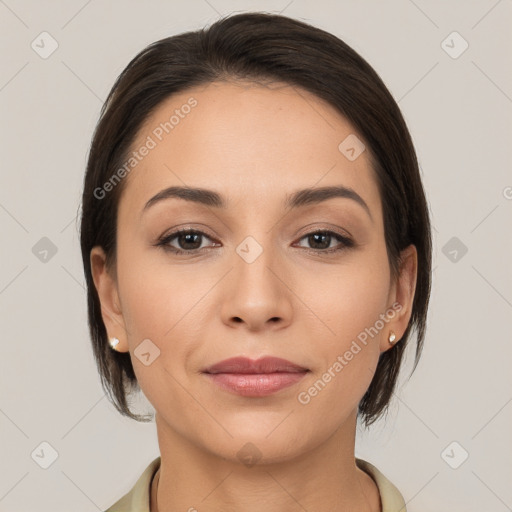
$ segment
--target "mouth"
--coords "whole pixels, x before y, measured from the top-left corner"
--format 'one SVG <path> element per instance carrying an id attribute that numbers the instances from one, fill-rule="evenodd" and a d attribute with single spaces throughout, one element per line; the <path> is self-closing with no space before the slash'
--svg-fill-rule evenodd
<path id="1" fill-rule="evenodd" d="M 265 357 L 255 360 L 243 357 L 236 357 L 225 360 L 206 368 L 203 372 L 207 378 L 224 390 L 246 397 L 261 397 L 270 395 L 299 382 L 310 370 L 284 359 L 272 357 Z"/>

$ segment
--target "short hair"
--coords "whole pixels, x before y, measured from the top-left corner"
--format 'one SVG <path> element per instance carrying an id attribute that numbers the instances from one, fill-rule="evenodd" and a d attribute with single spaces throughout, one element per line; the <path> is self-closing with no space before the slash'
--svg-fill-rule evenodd
<path id="1" fill-rule="evenodd" d="M 382 203 L 385 241 L 391 276 L 397 278 L 400 266 L 400 251 L 414 243 L 418 256 L 418 271 L 410 321 L 400 341 L 381 354 L 372 380 L 358 407 L 358 413 L 367 427 L 386 411 L 393 393 L 409 337 L 416 329 L 415 371 L 423 346 L 431 284 L 431 230 L 428 209 L 416 155 L 409 131 L 397 104 L 375 70 L 356 52 L 338 37 L 304 22 L 280 15 L 252 12 L 225 16 L 208 27 L 171 36 L 152 43 L 135 56 L 117 78 L 104 104 L 92 139 L 84 181 L 80 237 L 88 300 L 88 323 L 95 359 L 103 387 L 110 401 L 121 414 L 140 421 L 148 421 L 128 408 L 127 393 L 139 389 L 129 353 L 114 352 L 109 346 L 98 295 L 93 282 L 89 253 L 96 244 L 104 248 L 108 268 L 116 269 L 116 228 L 118 207 L 125 179 L 100 200 L 95 193 L 125 161 L 131 145 L 147 117 L 169 96 L 196 86 L 221 81 L 276 81 L 301 88 L 324 100 L 351 123 L 363 140 L 375 174 Z"/>

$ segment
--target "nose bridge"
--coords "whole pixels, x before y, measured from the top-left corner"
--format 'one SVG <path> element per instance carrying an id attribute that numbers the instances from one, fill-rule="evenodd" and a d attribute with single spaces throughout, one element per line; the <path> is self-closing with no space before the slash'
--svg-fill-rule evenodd
<path id="1" fill-rule="evenodd" d="M 272 233 L 267 233 L 258 235 L 258 240 L 255 236 L 249 235 L 242 240 L 235 249 L 236 255 L 234 259 L 235 271 L 237 282 L 237 289 L 251 296 L 255 299 L 260 295 L 267 300 L 271 294 L 274 295 L 278 292 L 276 278 L 271 270 L 278 266 L 276 259 L 276 250 L 272 245 Z"/>
<path id="2" fill-rule="evenodd" d="M 233 258 L 233 268 L 230 279 L 229 296 L 225 297 L 223 312 L 224 320 L 228 322 L 245 322 L 251 329 L 261 328 L 271 320 L 274 324 L 278 319 L 281 323 L 289 321 L 291 314 L 291 305 L 286 286 L 282 283 L 287 280 L 280 276 L 282 265 L 280 264 L 279 251 L 273 245 L 271 232 L 263 232 L 256 235 L 248 235 L 236 246 Z"/>

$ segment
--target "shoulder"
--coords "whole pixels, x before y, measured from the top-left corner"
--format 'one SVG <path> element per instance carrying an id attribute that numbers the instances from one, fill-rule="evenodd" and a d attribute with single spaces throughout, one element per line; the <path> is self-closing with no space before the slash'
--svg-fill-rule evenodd
<path id="1" fill-rule="evenodd" d="M 378 488 L 382 505 L 382 512 L 406 512 L 405 502 L 403 497 L 400 492 L 388 478 L 376 467 L 370 463 L 364 460 L 356 458 L 356 465 L 362 470 L 369 474 L 375 482 Z"/>
<path id="2" fill-rule="evenodd" d="M 122 497 L 104 512 L 150 512 L 150 492 L 151 482 L 153 477 L 160 466 L 161 457 L 156 457 L 146 468 L 130 491 Z"/>

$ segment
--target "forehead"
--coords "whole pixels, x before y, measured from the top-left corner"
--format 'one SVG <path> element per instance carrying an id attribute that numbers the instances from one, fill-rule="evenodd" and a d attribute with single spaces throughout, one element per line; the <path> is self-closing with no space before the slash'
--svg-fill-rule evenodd
<path id="1" fill-rule="evenodd" d="M 300 188 L 341 184 L 354 189 L 369 203 L 379 203 L 378 191 L 368 152 L 364 151 L 353 161 L 343 151 L 343 140 L 356 141 L 361 139 L 349 122 L 325 101 L 300 88 L 281 83 L 269 84 L 214 82 L 175 94 L 163 101 L 146 120 L 131 147 L 132 151 L 138 151 L 140 159 L 127 176 L 121 201 L 127 211 L 140 210 L 148 199 L 160 190 L 173 185 L 202 187 L 217 190 L 231 203 L 252 205 L 256 208 L 282 199 L 283 194 Z M 151 149 L 139 152 L 144 146 Z"/>

